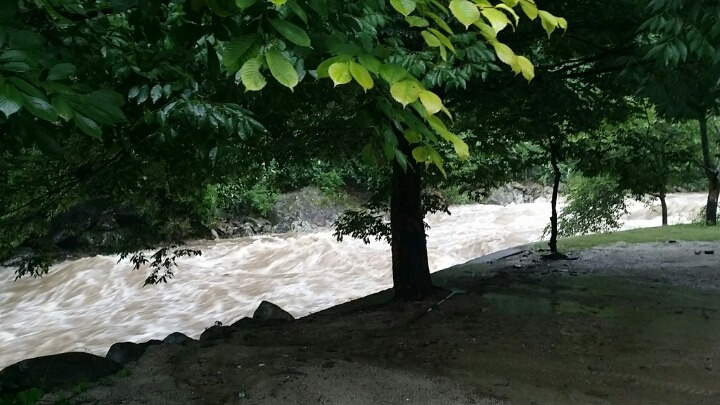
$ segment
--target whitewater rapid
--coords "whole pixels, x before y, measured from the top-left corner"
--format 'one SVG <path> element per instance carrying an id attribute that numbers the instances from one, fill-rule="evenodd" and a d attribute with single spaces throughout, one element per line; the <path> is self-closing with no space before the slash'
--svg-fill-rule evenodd
<path id="1" fill-rule="evenodd" d="M 392 283 L 390 249 L 386 242 L 374 242 L 367 245 L 351 238 L 339 243 L 333 238 L 331 229 L 315 233 L 296 235 L 269 235 L 213 242 L 200 242 L 193 245 L 202 250 L 202 256 L 179 260 L 174 279 L 167 284 L 141 287 L 148 271 L 133 271 L 128 261 L 118 262 L 118 256 L 96 256 L 55 264 L 47 276 L 40 279 L 25 278 L 13 283 L 13 269 L 0 268 L 0 368 L 22 359 L 68 351 L 85 351 L 104 356 L 111 344 L 121 341 L 143 341 L 162 338 L 177 330 L 195 338 L 217 320 L 227 324 L 252 313 L 262 300 L 271 301 L 299 317 L 391 287 Z M 549 220 L 550 206 L 546 200 L 526 204 L 496 205 L 467 205 L 451 207 L 452 215 L 436 214 L 429 216 L 428 249 L 431 272 L 440 270 L 498 250 L 539 240 Z M 677 194 L 668 196 L 670 224 L 688 222 L 706 202 L 704 194 Z M 634 202 L 624 220 L 624 229 L 661 225 L 658 207 Z"/>

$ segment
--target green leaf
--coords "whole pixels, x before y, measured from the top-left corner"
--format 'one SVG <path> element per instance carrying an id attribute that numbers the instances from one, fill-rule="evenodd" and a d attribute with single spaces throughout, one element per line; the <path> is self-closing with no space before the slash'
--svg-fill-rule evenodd
<path id="1" fill-rule="evenodd" d="M 4 114 L 8 118 L 13 114 L 20 110 L 22 103 L 22 94 L 13 86 L 9 84 L 5 83 L 6 84 L 0 84 L 0 109 Z"/>
<path id="2" fill-rule="evenodd" d="M 368 143 L 363 147 L 362 151 L 362 155 L 363 161 L 367 164 L 373 165 L 377 164 L 377 157 L 375 153 L 375 151 L 372 144 Z"/>
<path id="3" fill-rule="evenodd" d="M 30 70 L 30 66 L 27 63 L 23 62 L 11 62 L 1 65 L 2 70 L 14 72 L 19 73 L 26 72 Z"/>
<path id="4" fill-rule="evenodd" d="M 409 104 L 415 102 L 419 97 L 419 93 L 421 89 L 417 82 L 410 80 L 402 80 L 397 82 L 391 87 L 390 91 L 393 98 L 400 103 L 405 107 Z"/>
<path id="5" fill-rule="evenodd" d="M 375 57 L 371 55 L 367 54 L 362 54 L 358 56 L 358 62 L 371 72 L 375 74 L 379 74 L 382 66 L 382 62 Z"/>
<path id="6" fill-rule="evenodd" d="M 430 32 L 426 30 L 425 30 L 421 32 L 421 34 L 428 46 L 433 47 L 440 47 L 442 46 L 438 38 Z"/>
<path id="7" fill-rule="evenodd" d="M 235 0 L 235 3 L 237 7 L 241 10 L 245 10 L 247 8 L 251 6 L 259 0 Z"/>
<path id="8" fill-rule="evenodd" d="M 300 18 L 307 27 L 308 24 L 308 18 L 307 14 L 301 6 L 294 0 L 291 0 L 287 3 L 292 12 Z"/>
<path id="9" fill-rule="evenodd" d="M 502 62 L 512 66 L 516 64 L 516 56 L 510 47 L 497 41 L 492 42 L 492 44 L 495 49 L 496 53 L 498 57 Z"/>
<path id="10" fill-rule="evenodd" d="M 430 157 L 430 154 L 428 150 L 423 146 L 418 146 L 412 150 L 412 155 L 414 159 L 418 162 L 423 162 L 427 161 Z"/>
<path id="11" fill-rule="evenodd" d="M 37 50 L 42 47 L 43 39 L 40 35 L 35 32 L 27 30 L 21 30 L 15 32 L 10 38 L 9 43 L 11 48 L 15 49 L 26 50 Z"/>
<path id="12" fill-rule="evenodd" d="M 419 94 L 420 101 L 427 111 L 430 114 L 434 115 L 441 111 L 443 106 L 442 101 L 439 96 L 432 92 L 425 90 L 421 90 Z"/>
<path id="13" fill-rule="evenodd" d="M 412 27 L 425 27 L 429 26 L 429 21 L 424 18 L 416 16 L 409 16 L 405 18 L 406 22 Z"/>
<path id="14" fill-rule="evenodd" d="M 139 86 L 134 86 L 129 90 L 128 95 L 128 100 L 136 98 L 139 94 L 140 93 L 140 89 Z"/>
<path id="15" fill-rule="evenodd" d="M 307 33 L 300 27 L 287 21 L 276 19 L 270 19 L 269 21 L 273 28 L 289 41 L 297 45 L 305 47 L 310 47 L 311 42 Z"/>
<path id="16" fill-rule="evenodd" d="M 263 65 L 261 57 L 256 57 L 245 62 L 240 70 L 240 78 L 247 91 L 258 91 L 265 87 L 266 81 L 262 74 L 260 73 L 260 69 Z"/>
<path id="17" fill-rule="evenodd" d="M 139 105 L 143 103 L 148 99 L 149 95 L 149 87 L 146 85 L 142 85 L 139 89 L 138 96 L 137 94 L 136 101 L 138 105 Z"/>
<path id="18" fill-rule="evenodd" d="M 535 20 L 538 14 L 538 9 L 534 2 L 534 1 L 523 0 L 519 0 L 520 4 L 524 12 L 530 20 Z"/>
<path id="19" fill-rule="evenodd" d="M 157 102 L 163 95 L 163 91 L 162 87 L 158 84 L 157 84 L 151 89 L 150 93 L 150 97 L 152 101 L 153 104 Z"/>
<path id="20" fill-rule="evenodd" d="M 46 94 L 34 86 L 21 79 L 17 77 L 11 77 L 7 80 L 15 85 L 18 89 L 27 94 L 31 96 L 44 99 Z"/>
<path id="21" fill-rule="evenodd" d="M 51 122 L 55 122 L 58 120 L 59 116 L 57 112 L 50 103 L 41 98 L 35 97 L 29 95 L 25 95 L 25 99 L 23 105 L 28 111 L 37 117 L 44 120 Z"/>
<path id="22" fill-rule="evenodd" d="M 391 6 L 397 11 L 406 17 L 414 11 L 416 7 L 416 1 L 412 0 L 390 0 Z"/>
<path id="23" fill-rule="evenodd" d="M 505 13 L 496 9 L 492 8 L 482 8 L 482 14 L 487 20 L 491 25 L 496 32 L 502 31 L 507 25 L 511 24 L 511 22 Z"/>
<path id="24" fill-rule="evenodd" d="M 329 77 L 329 67 L 334 64 L 340 62 L 348 62 L 352 60 L 351 56 L 342 55 L 338 56 L 334 56 L 322 62 L 316 69 L 318 78 L 325 78 Z"/>
<path id="25" fill-rule="evenodd" d="M 534 77 L 534 67 L 531 61 L 526 58 L 527 57 L 521 56 L 517 56 L 516 61 L 520 71 L 526 80 L 531 81 Z"/>
<path id="26" fill-rule="evenodd" d="M 453 15 L 459 21 L 466 27 L 466 29 L 480 18 L 480 11 L 477 6 L 473 3 L 467 0 L 451 0 L 449 7 Z"/>
<path id="27" fill-rule="evenodd" d="M 88 135 L 98 139 L 102 139 L 102 130 L 96 122 L 89 118 L 81 114 L 76 113 L 73 118 L 74 121 L 78 128 Z"/>
<path id="28" fill-rule="evenodd" d="M 411 144 L 413 144 L 421 142 L 421 136 L 419 132 L 411 128 L 404 131 L 404 135 L 407 141 Z"/>
<path id="29" fill-rule="evenodd" d="M 366 68 L 359 64 L 354 62 L 349 62 L 349 70 L 352 76 L 359 85 L 366 91 L 374 87 L 374 82 L 369 72 Z"/>
<path id="30" fill-rule="evenodd" d="M 433 28 L 428 28 L 428 32 L 429 30 L 440 42 L 443 45 L 449 49 L 454 53 L 455 53 L 455 49 L 449 38 L 437 30 Z"/>
<path id="31" fill-rule="evenodd" d="M 251 34 L 234 38 L 226 44 L 221 54 L 222 55 L 223 63 L 227 70 L 231 72 L 235 72 L 239 70 L 244 60 L 246 54 L 260 38 L 258 34 Z"/>
<path id="32" fill-rule="evenodd" d="M 391 85 L 407 77 L 408 73 L 405 69 L 398 65 L 392 64 L 383 64 L 380 70 L 380 74 L 383 79 L 387 81 Z"/>
<path id="33" fill-rule="evenodd" d="M 408 167 L 408 164 L 406 156 L 398 149 L 394 147 L 394 151 L 395 159 L 396 159 L 403 170 L 403 171 L 407 171 Z"/>
<path id="34" fill-rule="evenodd" d="M 335 87 L 336 86 L 341 85 L 349 83 L 352 79 L 352 75 L 350 72 L 349 63 L 343 62 L 336 62 L 330 66 L 328 70 L 329 76 L 333 81 Z"/>
<path id="35" fill-rule="evenodd" d="M 448 34 L 452 35 L 454 34 L 452 30 L 448 24 L 440 17 L 437 14 L 430 12 L 425 14 L 427 15 L 427 16 L 434 20 L 435 23 Z"/>
<path id="36" fill-rule="evenodd" d="M 52 81 L 62 80 L 67 78 L 75 74 L 76 70 L 76 66 L 70 63 L 60 63 L 51 68 L 48 73 L 47 80 Z"/>
<path id="37" fill-rule="evenodd" d="M 95 90 L 87 96 L 93 106 L 107 113 L 117 122 L 125 121 L 126 119 L 119 107 L 123 105 L 125 101 L 120 93 L 110 90 Z"/>
<path id="38" fill-rule="evenodd" d="M 74 111 L 65 98 L 61 96 L 57 95 L 52 98 L 51 103 L 52 105 L 58 113 L 58 114 L 63 120 L 68 121 L 74 116 Z"/>
<path id="39" fill-rule="evenodd" d="M 497 9 L 501 9 L 504 10 L 513 17 L 515 21 L 515 25 L 519 24 L 520 18 L 518 14 L 516 13 L 512 7 L 514 7 L 507 4 L 498 4 L 495 6 Z M 517 0 L 515 2 L 515 4 L 517 4 Z"/>
<path id="40" fill-rule="evenodd" d="M 28 55 L 26 52 L 18 50 L 9 50 L 0 54 L 0 63 L 11 62 L 24 62 L 28 60 Z"/>
<path id="41" fill-rule="evenodd" d="M 276 49 L 270 49 L 265 53 L 266 61 L 271 73 L 276 80 L 283 85 L 293 90 L 299 81 L 299 77 L 292 63 Z"/>
<path id="42" fill-rule="evenodd" d="M 284 5 L 287 1 L 288 0 L 270 0 L 273 4 L 279 7 L 280 6 Z"/>
<path id="43" fill-rule="evenodd" d="M 548 37 L 550 37 L 553 31 L 558 27 L 565 29 L 567 28 L 567 22 L 564 18 L 560 18 L 556 17 L 548 12 L 540 10 L 539 9 L 538 14 L 541 20 L 541 24 L 547 33 Z"/>

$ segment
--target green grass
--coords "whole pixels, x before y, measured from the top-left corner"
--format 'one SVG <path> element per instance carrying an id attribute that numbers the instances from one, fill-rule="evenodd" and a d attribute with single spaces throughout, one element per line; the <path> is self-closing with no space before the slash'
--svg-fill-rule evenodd
<path id="1" fill-rule="evenodd" d="M 660 227 L 646 228 L 592 235 L 588 235 L 558 240 L 558 250 L 562 252 L 574 251 L 598 246 L 611 244 L 619 242 L 632 243 L 667 242 L 671 240 L 678 241 L 720 241 L 720 227 L 714 227 L 696 224 L 685 224 Z M 539 242 L 533 245 L 534 248 L 547 248 L 547 242 Z"/>

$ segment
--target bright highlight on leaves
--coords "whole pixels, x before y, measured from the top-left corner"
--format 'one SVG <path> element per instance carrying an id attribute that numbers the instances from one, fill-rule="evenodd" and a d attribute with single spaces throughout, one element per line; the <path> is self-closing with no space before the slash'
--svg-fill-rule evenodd
<path id="1" fill-rule="evenodd" d="M 390 0 L 390 3 L 393 8 L 401 14 L 407 17 L 410 14 L 416 9 L 417 5 L 414 0 Z"/>
<path id="2" fill-rule="evenodd" d="M 359 64 L 354 62 L 349 62 L 349 71 L 355 80 L 363 89 L 365 91 L 372 89 L 374 86 L 374 82 L 369 72 L 366 68 Z"/>
<path id="3" fill-rule="evenodd" d="M 473 3 L 467 0 L 452 0 L 449 6 L 450 10 L 455 18 L 463 24 L 467 28 L 474 23 L 480 18 L 480 11 L 477 6 Z"/>
<path id="4" fill-rule="evenodd" d="M 428 113 L 433 115 L 436 114 L 442 110 L 443 106 L 442 100 L 435 93 L 425 90 L 419 91 L 419 97 L 422 104 Z"/>
<path id="5" fill-rule="evenodd" d="M 353 78 L 350 72 L 349 64 L 344 62 L 338 62 L 333 64 L 329 67 L 328 72 L 330 77 L 333 81 L 335 86 L 346 84 L 350 82 Z"/>
<path id="6" fill-rule="evenodd" d="M 415 102 L 419 97 L 421 88 L 418 83 L 412 80 L 401 80 L 396 83 L 391 87 L 390 91 L 393 98 L 400 103 L 405 107 L 409 104 Z"/>

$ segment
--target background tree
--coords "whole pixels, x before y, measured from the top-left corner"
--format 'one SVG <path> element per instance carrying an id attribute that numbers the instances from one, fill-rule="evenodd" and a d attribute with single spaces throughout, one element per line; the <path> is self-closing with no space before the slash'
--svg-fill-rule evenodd
<path id="1" fill-rule="evenodd" d="M 590 133 L 582 133 L 573 138 L 574 149 L 583 152 L 576 165 L 577 173 L 569 188 L 567 205 L 560 217 L 560 234 L 564 237 L 612 230 L 621 227 L 620 218 L 626 212 L 626 200 L 630 198 L 647 202 L 648 197 L 660 200 L 662 225 L 668 225 L 668 208 L 665 196 L 676 186 L 696 182 L 692 175 L 701 164 L 693 125 L 672 124 L 656 117 L 651 110 L 644 116 L 637 116 L 627 122 L 605 125 Z"/>
<path id="2" fill-rule="evenodd" d="M 720 51 L 720 23 L 717 17 L 720 12 L 720 3 L 698 0 L 686 1 L 664 0 L 652 0 L 647 7 L 650 16 L 641 28 L 646 48 L 644 55 L 630 65 L 626 75 L 639 83 L 643 94 L 647 96 L 656 104 L 658 112 L 664 117 L 677 121 L 696 120 L 699 124 L 699 135 L 703 160 L 703 169 L 708 181 L 708 196 L 706 214 L 706 224 L 717 225 L 717 205 L 720 192 L 719 168 L 714 153 L 718 144 L 709 140 L 707 125 L 708 117 L 717 113 L 720 93 L 720 61 L 717 56 Z"/>
<path id="3" fill-rule="evenodd" d="M 591 2 L 581 8 L 567 4 L 558 6 L 571 21 L 578 21 L 578 26 L 562 37 L 548 41 L 520 28 L 518 33 L 508 40 L 513 48 L 525 50 L 537 61 L 536 76 L 529 85 L 507 81 L 472 82 L 467 91 L 454 93 L 449 105 L 464 114 L 473 115 L 478 127 L 471 129 L 477 138 L 469 141 L 481 143 L 485 133 L 501 133 L 516 144 L 528 141 L 538 147 L 529 150 L 539 154 L 534 157 L 549 163 L 553 185 L 550 240 L 549 245 L 552 254 L 557 253 L 558 220 L 557 199 L 562 176 L 562 166 L 575 150 L 566 140 L 572 135 L 595 128 L 605 123 L 625 120 L 633 107 L 628 96 L 634 90 L 618 80 L 617 75 L 624 68 L 627 58 L 636 51 L 634 43 L 637 28 L 642 21 L 639 2 Z M 609 23 L 618 29 L 606 30 Z"/>

